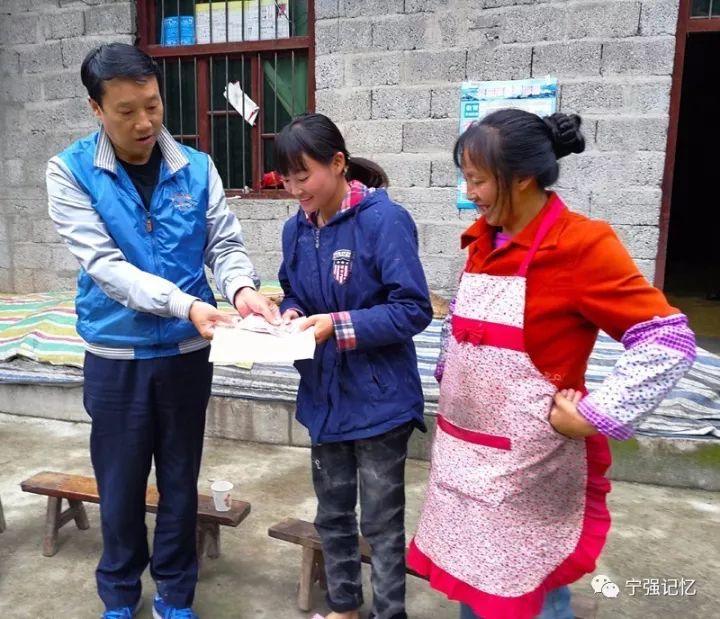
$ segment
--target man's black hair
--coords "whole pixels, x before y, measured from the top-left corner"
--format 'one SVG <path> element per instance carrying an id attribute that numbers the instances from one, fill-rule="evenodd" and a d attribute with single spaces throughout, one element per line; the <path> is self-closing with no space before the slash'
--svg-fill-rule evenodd
<path id="1" fill-rule="evenodd" d="M 104 92 L 103 82 L 116 78 L 124 78 L 136 80 L 142 80 L 152 77 L 156 78 L 159 86 L 161 86 L 161 73 L 158 65 L 151 57 L 137 47 L 122 43 L 111 43 L 101 45 L 88 53 L 81 66 L 81 80 L 87 91 L 90 98 L 101 105 Z"/>

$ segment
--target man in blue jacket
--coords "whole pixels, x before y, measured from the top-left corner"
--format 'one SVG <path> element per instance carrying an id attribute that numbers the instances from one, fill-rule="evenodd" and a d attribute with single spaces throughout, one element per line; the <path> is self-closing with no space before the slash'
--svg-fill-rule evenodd
<path id="1" fill-rule="evenodd" d="M 203 268 L 211 267 L 218 288 L 242 316 L 257 313 L 278 322 L 277 310 L 256 289 L 258 283 L 236 219 L 227 206 L 219 173 L 208 155 L 177 143 L 162 124 L 163 112 L 158 65 L 146 54 L 133 46 L 115 43 L 93 49 L 82 63 L 81 76 L 102 129 L 74 143 L 49 162 L 46 176 L 50 218 L 80 265 L 76 295 L 77 329 L 87 346 L 84 370 L 84 405 L 92 420 L 90 445 L 92 461 L 99 488 L 104 549 L 96 572 L 98 592 L 106 608 L 103 619 L 133 618 L 141 603 L 141 575 L 149 563 L 157 588 L 152 610 L 154 619 L 197 618 L 191 609 L 198 572 L 196 545 L 197 482 L 201 460 L 206 408 L 210 395 L 212 368 L 208 361 L 209 342 L 216 326 L 232 319 L 218 310 Z M 149 555 L 145 522 L 145 492 L 153 458 L 160 497 L 151 559 Z"/>

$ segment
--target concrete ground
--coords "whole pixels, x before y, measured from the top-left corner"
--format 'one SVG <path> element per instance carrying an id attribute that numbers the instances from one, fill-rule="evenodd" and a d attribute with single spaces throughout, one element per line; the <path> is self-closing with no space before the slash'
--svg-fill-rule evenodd
<path id="1" fill-rule="evenodd" d="M 94 568 L 101 549 L 98 506 L 86 506 L 92 529 L 80 532 L 69 524 L 60 532 L 61 546 L 57 555 L 47 559 L 41 554 L 46 498 L 20 492 L 19 482 L 42 469 L 91 474 L 87 445 L 89 425 L 0 414 L 0 492 L 8 528 L 0 537 L 0 619 L 89 618 L 99 617 L 102 608 L 95 593 Z M 615 482 L 610 502 L 615 524 L 595 575 L 604 574 L 620 586 L 620 597 L 613 599 L 599 598 L 599 619 L 685 619 L 720 617 L 720 493 Z M 236 483 L 237 497 L 252 502 L 252 514 L 236 529 L 222 528 L 222 556 L 205 562 L 198 587 L 195 608 L 203 619 L 304 619 L 313 614 L 300 612 L 295 605 L 300 548 L 267 537 L 267 527 L 287 515 L 312 520 L 315 503 L 309 472 L 308 452 L 305 448 L 262 445 L 217 439 L 208 439 L 199 489 L 209 492 L 209 479 L 224 478 Z M 432 591 L 424 581 L 408 579 L 408 609 L 411 619 L 456 619 L 458 607 Z M 411 460 L 407 466 L 408 530 L 413 531 L 423 494 L 429 464 Z M 670 586 L 681 578 L 695 581 L 684 596 L 662 589 L 663 578 Z M 150 618 L 149 602 L 154 588 L 146 575 L 142 619 Z M 573 586 L 574 591 L 592 595 L 589 576 Z M 317 612 L 325 610 L 320 592 L 315 597 Z M 659 595 L 653 595 L 651 579 L 659 579 Z"/>

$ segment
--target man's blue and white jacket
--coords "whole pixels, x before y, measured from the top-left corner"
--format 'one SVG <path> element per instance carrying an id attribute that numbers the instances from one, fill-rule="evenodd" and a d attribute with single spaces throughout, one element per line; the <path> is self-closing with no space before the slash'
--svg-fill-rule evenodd
<path id="1" fill-rule="evenodd" d="M 151 232 L 146 228 L 147 212 L 137 191 L 122 165 L 118 164 L 109 137 L 101 130 L 77 141 L 49 162 L 46 176 L 50 215 L 60 235 L 80 264 L 76 299 L 77 329 L 88 350 L 100 356 L 119 359 L 150 358 L 188 352 L 208 346 L 188 319 L 191 304 L 196 299 L 215 304 L 205 273 L 205 264 L 212 269 L 218 288 L 231 303 L 238 289 L 258 286 L 253 266 L 246 252 L 239 223 L 227 206 L 221 180 L 209 155 L 177 143 L 164 126 L 158 138 L 162 156 L 159 178 L 150 204 Z"/>

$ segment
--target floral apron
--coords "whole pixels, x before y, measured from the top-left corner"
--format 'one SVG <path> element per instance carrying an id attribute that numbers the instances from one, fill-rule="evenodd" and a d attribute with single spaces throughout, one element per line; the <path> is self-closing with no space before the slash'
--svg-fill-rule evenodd
<path id="1" fill-rule="evenodd" d="M 558 217 L 562 207 L 558 201 L 550 207 L 516 276 L 464 273 L 458 291 L 440 393 L 439 410 L 425 505 L 408 556 L 409 566 L 430 579 L 431 585 L 453 599 L 466 603 L 482 619 L 531 619 L 541 612 L 545 593 L 593 571 L 611 523 L 604 499 L 610 484 L 603 476 L 611 460 L 607 440 L 602 434 L 582 440 L 571 440 L 557 433 L 547 420 L 558 388 L 537 369 L 525 350 L 523 335 L 527 271 L 541 242 Z"/>

